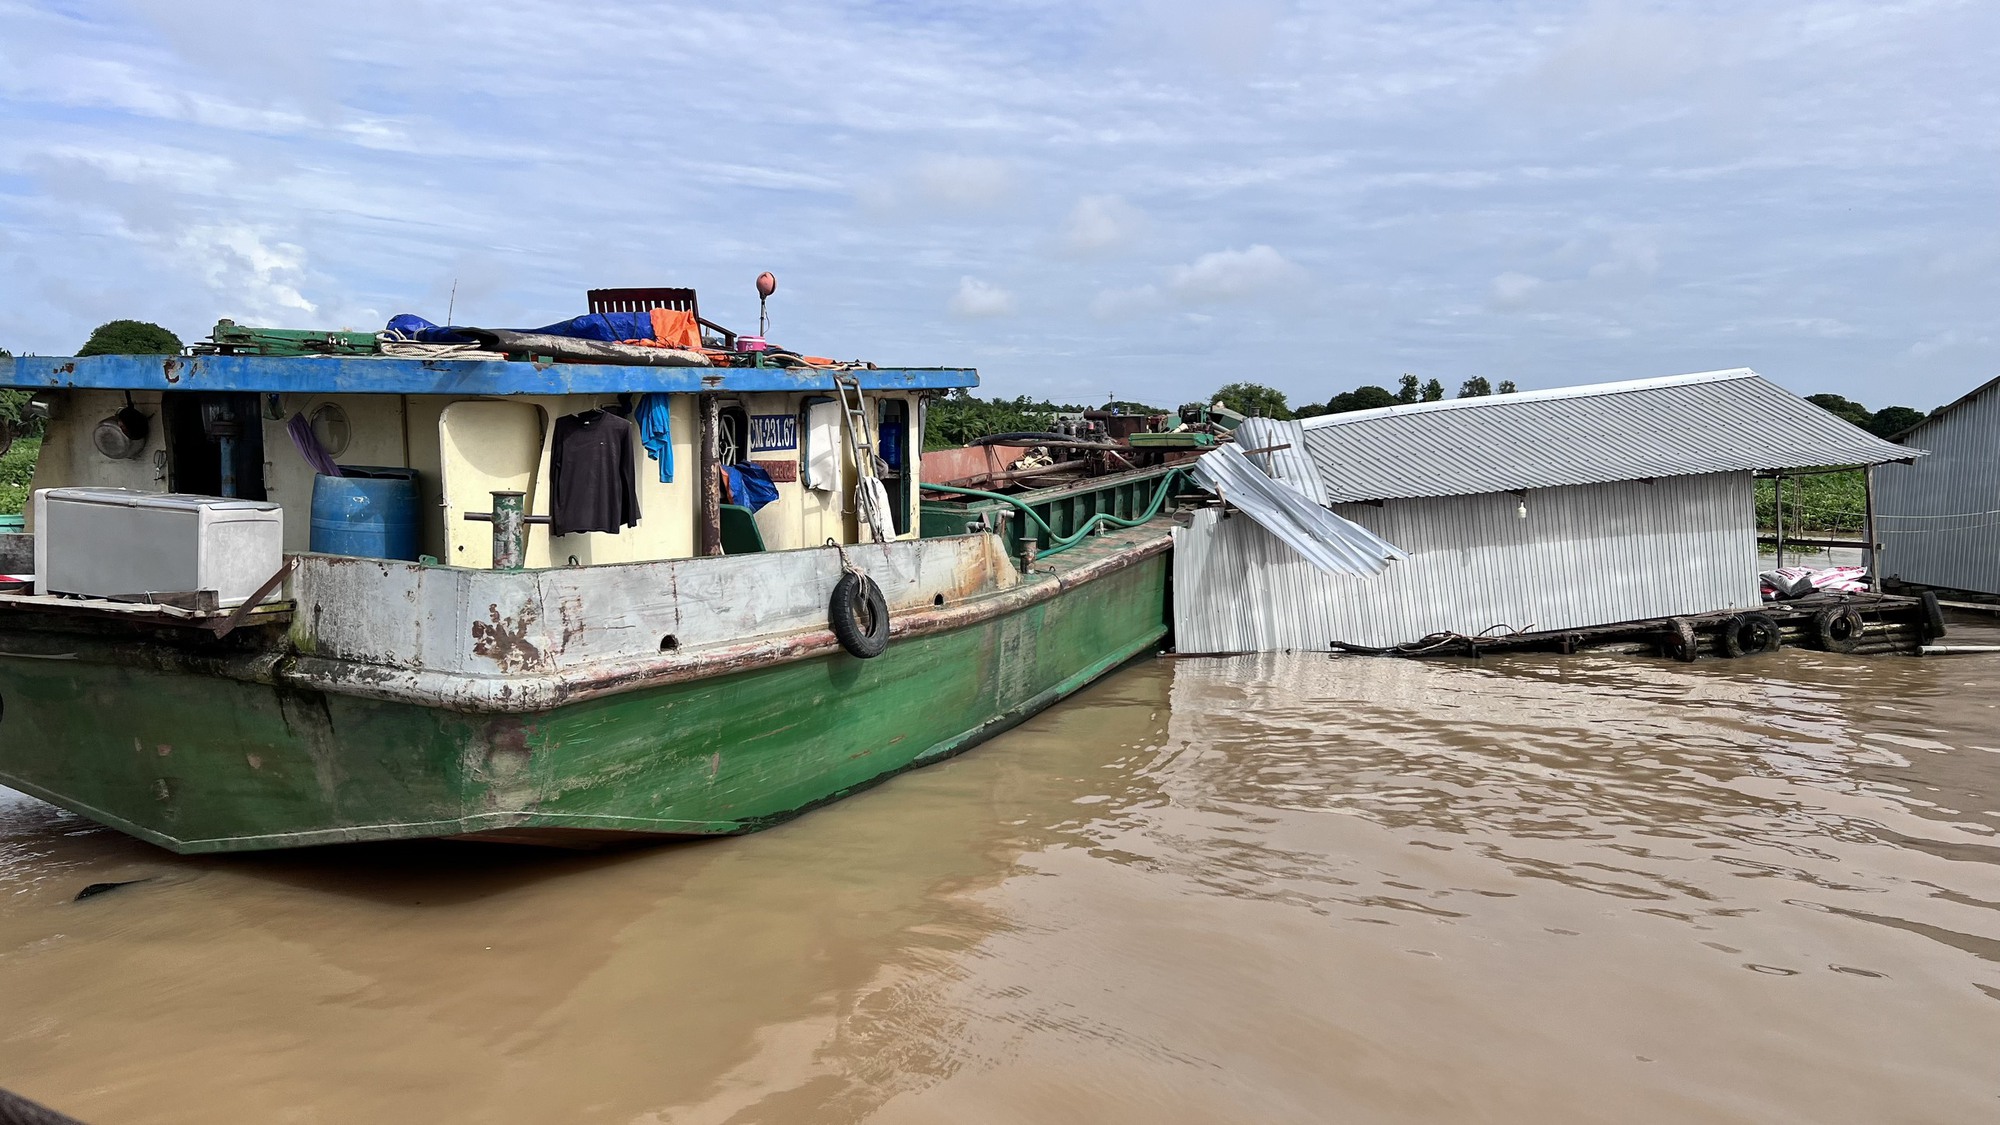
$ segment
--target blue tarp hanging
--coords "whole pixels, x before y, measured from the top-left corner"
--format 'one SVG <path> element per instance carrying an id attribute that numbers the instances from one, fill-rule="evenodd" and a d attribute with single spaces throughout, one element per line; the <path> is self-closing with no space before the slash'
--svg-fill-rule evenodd
<path id="1" fill-rule="evenodd" d="M 778 491 L 766 470 L 752 463 L 743 463 L 723 467 L 729 479 L 731 502 L 747 507 L 754 512 L 778 498 Z"/>

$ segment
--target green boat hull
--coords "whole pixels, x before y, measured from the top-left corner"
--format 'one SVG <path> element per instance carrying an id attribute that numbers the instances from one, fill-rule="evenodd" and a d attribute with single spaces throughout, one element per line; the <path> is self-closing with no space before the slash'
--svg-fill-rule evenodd
<path id="1" fill-rule="evenodd" d="M 949 756 L 1041 709 L 1160 642 L 1166 632 L 1167 555 L 1157 554 L 1044 599 L 945 631 L 899 639 L 874 660 L 828 655 L 592 698 L 540 712 L 481 714 L 129 664 L 0 654 L 0 782 L 180 853 L 239 851 L 358 841 L 457 836 L 565 844 L 602 842 L 620 835 L 715 835 L 756 830 L 910 768 Z"/>

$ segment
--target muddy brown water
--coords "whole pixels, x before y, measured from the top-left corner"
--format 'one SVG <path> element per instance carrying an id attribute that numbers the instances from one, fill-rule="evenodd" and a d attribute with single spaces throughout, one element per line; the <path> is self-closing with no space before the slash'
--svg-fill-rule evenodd
<path id="1" fill-rule="evenodd" d="M 346 849 L 226 859 L 178 859 L 18 796 L 0 799 L 0 1083 L 94 1123 L 251 1122 L 1992 1122 L 2000 1114 L 2000 657 L 1861 659 L 1790 650 L 1766 658 L 1681 665 L 1625 657 L 1517 657 L 1472 663 L 1277 656 L 1139 663 L 974 751 L 753 837 L 579 858 L 459 845 Z M 86 885 L 145 879 L 76 901 Z"/>

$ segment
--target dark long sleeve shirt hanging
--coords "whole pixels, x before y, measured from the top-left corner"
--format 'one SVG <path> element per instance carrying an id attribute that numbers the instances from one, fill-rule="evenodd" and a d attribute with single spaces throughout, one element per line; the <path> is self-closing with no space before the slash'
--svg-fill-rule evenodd
<path id="1" fill-rule="evenodd" d="M 623 527 L 636 525 L 640 517 L 631 422 L 598 409 L 558 418 L 555 422 L 551 456 L 552 489 L 551 522 L 554 535 L 588 532 L 619 533 Z"/>

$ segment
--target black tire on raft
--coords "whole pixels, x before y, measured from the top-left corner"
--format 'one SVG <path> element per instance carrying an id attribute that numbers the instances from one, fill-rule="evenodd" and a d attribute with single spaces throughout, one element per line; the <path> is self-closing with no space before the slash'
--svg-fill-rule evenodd
<path id="1" fill-rule="evenodd" d="M 1697 659 L 1698 651 L 1696 636 L 1692 623 L 1684 618 L 1673 618 L 1669 623 L 1669 630 L 1660 641 L 1662 654 L 1681 662 L 1692 662 Z"/>
<path id="2" fill-rule="evenodd" d="M 1720 644 L 1723 653 L 1731 658 L 1776 651 L 1782 644 L 1781 630 L 1774 618 L 1765 613 L 1751 612 L 1734 616 L 1724 622 L 1719 632 Z"/>
<path id="3" fill-rule="evenodd" d="M 1920 600 L 1924 616 L 1922 627 L 1925 642 L 1938 640 L 1947 634 L 1941 605 L 1935 592 L 1927 590 L 1921 593 Z"/>
<path id="4" fill-rule="evenodd" d="M 835 586 L 831 595 L 829 616 L 831 628 L 842 648 L 855 657 L 865 659 L 879 656 L 886 650 L 890 633 L 890 620 L 885 598 L 877 585 L 865 575 L 850 571 L 844 573 Z"/>
<path id="5" fill-rule="evenodd" d="M 1848 605 L 1836 605 L 1821 609 L 1812 620 L 1812 633 L 1815 643 L 1826 652 L 1851 653 L 1857 650 L 1861 637 L 1866 633 L 1866 624 L 1859 611 Z"/>

